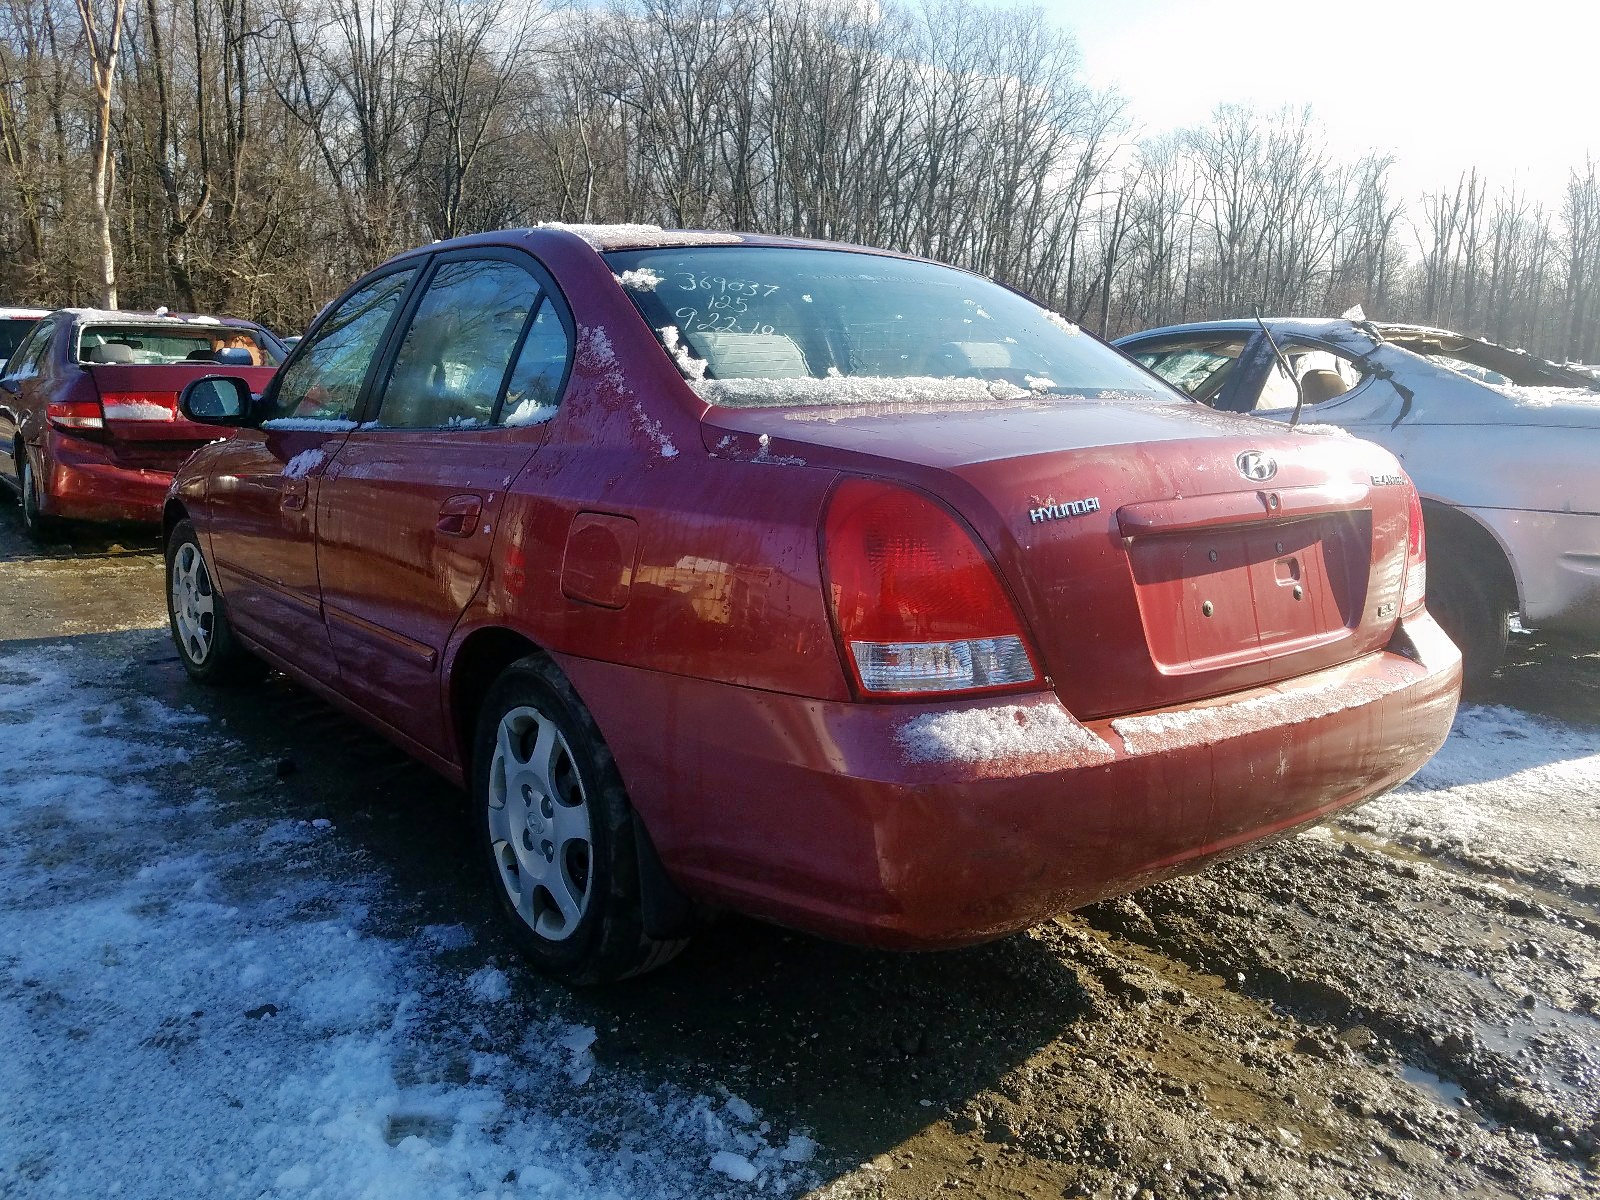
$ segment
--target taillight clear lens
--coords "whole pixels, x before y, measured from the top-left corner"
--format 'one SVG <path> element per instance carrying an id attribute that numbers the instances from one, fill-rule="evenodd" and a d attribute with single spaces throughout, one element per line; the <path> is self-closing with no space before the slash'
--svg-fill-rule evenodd
<path id="1" fill-rule="evenodd" d="M 1039 673 L 1015 611 L 995 571 L 966 529 L 933 500 L 901 487 L 868 480 L 848 480 L 837 486 L 830 499 L 824 530 L 824 567 L 835 618 L 850 669 L 863 692 L 881 697 L 1014 690 L 1036 683 Z"/>
<path id="2" fill-rule="evenodd" d="M 1406 485 L 1409 495 L 1409 525 L 1406 572 L 1401 605 L 1401 615 L 1407 615 L 1422 607 L 1426 596 L 1426 558 L 1424 518 L 1420 496 L 1414 485 L 1408 480 Z"/>
<path id="3" fill-rule="evenodd" d="M 65 430 L 100 430 L 104 428 L 104 414 L 98 401 L 82 402 L 49 402 L 46 408 L 46 420 L 52 425 Z"/>

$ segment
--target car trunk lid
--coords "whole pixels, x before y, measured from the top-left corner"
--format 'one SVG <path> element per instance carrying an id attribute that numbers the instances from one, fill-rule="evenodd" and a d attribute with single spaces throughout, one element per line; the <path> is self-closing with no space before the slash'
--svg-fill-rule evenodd
<path id="1" fill-rule="evenodd" d="M 150 470 L 175 471 L 199 445 L 226 435 L 218 427 L 188 421 L 178 413 L 178 398 L 184 386 L 196 379 L 219 374 L 236 375 L 247 380 L 255 391 L 264 387 L 274 373 L 271 368 L 248 368 L 209 363 L 177 365 L 88 364 L 84 368 L 95 382 L 104 415 L 106 437 L 120 466 Z"/>
<path id="2" fill-rule="evenodd" d="M 715 452 L 893 478 L 935 494 L 965 519 L 996 560 L 1058 695 L 1081 718 L 1118 715 L 1173 705 L 1284 679 L 1355 658 L 1383 646 L 1393 634 L 1405 571 L 1407 496 L 1402 475 L 1387 451 L 1349 437 L 1308 435 L 1187 403 L 1106 398 L 962 411 L 785 410 L 712 408 L 705 416 L 706 447 Z"/>

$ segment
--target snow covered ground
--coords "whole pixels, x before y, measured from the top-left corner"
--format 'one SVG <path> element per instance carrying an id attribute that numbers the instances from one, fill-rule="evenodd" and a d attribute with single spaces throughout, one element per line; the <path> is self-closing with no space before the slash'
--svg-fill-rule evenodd
<path id="1" fill-rule="evenodd" d="M 1416 851 L 1476 867 L 1490 874 L 1573 896 L 1600 896 L 1600 726 L 1579 726 L 1497 705 L 1463 705 L 1445 747 L 1408 785 L 1346 817 L 1345 823 Z"/>
<path id="2" fill-rule="evenodd" d="M 128 659 L 63 643 L 0 654 L 0 1006 L 0 1196 L 232 1197 L 685 1197 L 794 1194 L 813 1182 L 810 1138 L 764 1117 L 736 1095 L 647 1085 L 595 1061 L 594 1043 L 611 1035 L 520 999 L 506 970 L 487 965 L 463 975 L 440 960 L 473 936 L 465 925 L 430 926 L 398 939 L 369 928 L 378 885 L 327 821 L 259 817 L 218 794 L 195 755 L 229 739 L 206 718 L 130 691 L 119 679 Z M 150 649 L 150 634 L 120 635 L 131 655 Z"/>
<path id="3" fill-rule="evenodd" d="M 814 1195 L 820 1200 L 925 1200 L 932 1195 L 1262 1195 L 1347 1197 L 1600 1195 L 1600 1090 L 1600 657 L 1528 650 L 1501 674 L 1492 704 L 1467 705 L 1441 754 L 1405 787 L 1327 827 L 987 947 L 930 956 L 869 954 L 729 919 L 664 972 L 608 995 L 569 992 L 534 977 L 497 938 L 447 797 L 421 767 L 385 791 L 397 754 L 281 680 L 231 694 L 187 685 L 161 628 L 159 557 L 10 551 L 0 522 L 0 1197 L 536 1197 L 633 1200 Z"/>

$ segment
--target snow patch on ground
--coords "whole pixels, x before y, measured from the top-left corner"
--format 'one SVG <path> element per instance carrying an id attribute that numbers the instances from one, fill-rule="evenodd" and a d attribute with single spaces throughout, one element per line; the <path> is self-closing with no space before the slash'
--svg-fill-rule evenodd
<path id="1" fill-rule="evenodd" d="M 743 1158 L 761 1195 L 791 1196 L 819 1182 L 802 1154 L 809 1137 L 747 1107 L 605 1065 L 603 1033 L 560 1016 L 569 999 L 515 963 L 452 967 L 473 937 L 463 926 L 430 925 L 404 937 L 377 933 L 368 915 L 404 902 L 327 820 L 298 819 L 250 787 L 229 788 L 226 802 L 203 785 L 238 750 L 205 718 L 135 693 L 122 677 L 151 654 L 155 635 L 145 632 L 0 652 L 0 724 L 8 746 L 0 766 L 0 1026 L 5 1085 L 0 1088 L 0 1195 L 105 1195 L 162 1200 L 260 1196 L 426 1198 L 532 1195 L 571 1200 L 641 1197 L 688 1200 L 728 1194 L 730 1176 L 710 1164 L 719 1153 Z"/>
<path id="2" fill-rule="evenodd" d="M 1600 728 L 1577 726 L 1499 706 L 1462 706 L 1447 742 L 1408 784 L 1344 817 L 1341 823 L 1433 855 L 1451 857 L 1530 881 L 1570 890 L 1600 887 L 1600 793 L 1593 782 L 1600 776 Z"/>
<path id="3" fill-rule="evenodd" d="M 1036 756 L 1071 759 L 1078 762 L 1107 761 L 1115 757 L 1111 748 L 1091 731 L 1074 721 L 1059 707 L 1049 704 L 1007 705 L 921 714 L 907 721 L 895 736 L 911 762 L 956 761 L 978 763 Z"/>

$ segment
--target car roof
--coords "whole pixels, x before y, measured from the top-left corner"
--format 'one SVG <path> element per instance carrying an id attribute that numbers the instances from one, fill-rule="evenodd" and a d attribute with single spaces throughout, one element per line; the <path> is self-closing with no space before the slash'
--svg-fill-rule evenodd
<path id="1" fill-rule="evenodd" d="M 24 319 L 37 320 L 49 315 L 49 310 L 27 307 L 6 307 L 0 306 L 0 320 L 19 320 Z"/>
<path id="2" fill-rule="evenodd" d="M 220 318 L 208 315 L 166 312 L 162 313 L 130 310 L 110 310 L 71 307 L 55 311 L 70 318 L 79 326 L 95 324 L 113 324 L 170 325 L 186 327 L 227 327 L 260 328 L 253 322 L 239 318 Z"/>
<path id="3" fill-rule="evenodd" d="M 442 251 L 519 243 L 532 251 L 554 239 L 581 241 L 597 252 L 675 247 L 753 246 L 837 250 L 912 261 L 928 262 L 958 270 L 965 268 L 887 249 L 827 240 L 766 234 L 695 229 L 667 229 L 659 226 L 639 224 L 574 224 L 548 222 L 529 227 L 505 229 L 470 235 L 419 246 L 395 256 L 388 262 L 397 262 L 413 256 Z"/>

